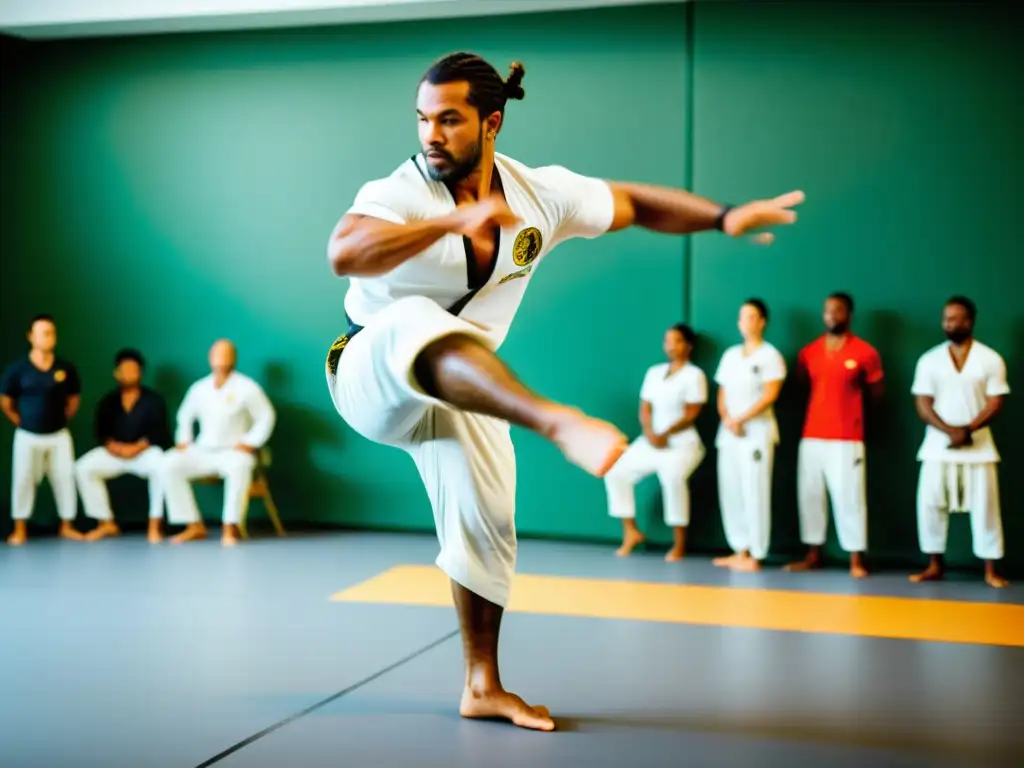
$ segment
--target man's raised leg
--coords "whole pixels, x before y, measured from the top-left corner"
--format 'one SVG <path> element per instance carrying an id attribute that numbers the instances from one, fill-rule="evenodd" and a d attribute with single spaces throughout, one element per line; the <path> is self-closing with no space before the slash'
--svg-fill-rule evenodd
<path id="1" fill-rule="evenodd" d="M 628 441 L 624 434 L 611 424 L 590 417 L 578 410 L 541 397 L 529 390 L 493 352 L 468 335 L 454 333 L 433 342 L 423 349 L 415 363 L 414 372 L 420 385 L 428 394 L 463 410 L 499 418 L 537 433 L 553 442 L 569 461 L 595 476 L 603 477 L 627 448 Z"/>

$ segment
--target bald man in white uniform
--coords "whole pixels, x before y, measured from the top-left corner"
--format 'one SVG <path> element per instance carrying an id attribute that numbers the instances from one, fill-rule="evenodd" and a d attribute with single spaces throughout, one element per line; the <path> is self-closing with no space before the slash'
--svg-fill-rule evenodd
<path id="1" fill-rule="evenodd" d="M 950 513 L 966 513 L 970 515 L 974 555 L 985 562 L 985 582 L 994 587 L 1005 587 L 1008 581 L 996 572 L 995 564 L 1005 556 L 997 471 L 1000 456 L 989 424 L 1000 411 L 1009 389 L 1004 360 L 996 351 L 976 340 L 973 335 L 976 307 L 968 297 L 955 296 L 945 304 L 942 322 L 948 341 L 929 350 L 918 361 L 912 388 L 918 413 L 927 426 L 917 457 L 921 463 L 917 499 L 918 534 L 922 551 L 931 557 L 927 570 L 910 578 L 916 582 L 942 579 Z"/>
<path id="2" fill-rule="evenodd" d="M 689 359 L 696 335 L 688 325 L 678 324 L 666 330 L 663 345 L 668 361 L 651 366 L 646 373 L 640 391 L 640 418 L 643 434 L 637 437 L 605 477 L 609 516 L 623 520 L 623 543 L 617 551 L 618 556 L 626 556 L 646 538 L 636 525 L 635 485 L 644 478 L 655 473 L 661 485 L 664 523 L 673 530 L 673 544 L 665 558 L 669 562 L 681 560 L 685 553 L 685 533 L 690 521 L 689 479 L 707 453 L 694 424 L 707 400 L 707 381 L 704 372 Z"/>
<path id="3" fill-rule="evenodd" d="M 270 438 L 276 423 L 275 409 L 257 382 L 236 370 L 236 353 L 234 345 L 225 339 L 212 345 L 209 355 L 211 373 L 190 386 L 178 410 L 174 450 L 167 452 L 162 464 L 160 477 L 164 489 L 168 521 L 175 525 L 184 525 L 185 529 L 171 540 L 173 544 L 205 538 L 206 532 L 190 483 L 200 477 L 215 476 L 224 479 L 224 495 L 222 517 L 222 542 L 226 547 L 238 544 L 241 517 L 248 503 L 249 490 L 258 451 Z M 199 423 L 199 437 L 195 435 L 195 424 Z"/>
<path id="4" fill-rule="evenodd" d="M 506 100 L 523 98 L 521 65 L 514 65 L 506 81 L 484 60 L 472 54 L 453 54 L 434 63 L 422 79 L 416 100 L 422 153 L 404 162 L 388 176 L 364 184 L 331 235 L 327 255 L 334 274 L 351 278 L 344 305 L 350 328 L 331 346 L 325 366 L 331 397 L 342 419 L 367 439 L 405 450 L 416 464 L 432 504 L 440 550 L 436 563 L 449 576 L 462 632 L 467 674 L 459 712 L 465 717 L 501 717 L 527 729 L 552 730 L 555 725 L 547 710 L 506 691 L 498 674 L 496 642 L 515 567 L 515 458 L 509 430 L 513 423 L 549 438 L 572 463 L 601 478 L 625 450 L 628 441 L 616 427 L 531 393 L 495 355 L 508 332 L 526 288 L 554 246 L 571 238 L 590 238 L 634 224 L 676 234 L 719 229 L 731 235 L 796 220 L 790 208 L 804 199 L 800 192 L 731 209 L 683 191 L 632 184 L 613 184 L 556 166 L 532 168 L 494 151 L 494 140 L 502 124 Z"/>

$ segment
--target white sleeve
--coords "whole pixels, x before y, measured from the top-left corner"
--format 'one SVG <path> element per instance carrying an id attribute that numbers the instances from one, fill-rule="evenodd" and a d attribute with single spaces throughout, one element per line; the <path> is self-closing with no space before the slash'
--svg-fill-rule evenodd
<path id="1" fill-rule="evenodd" d="M 934 397 L 936 394 L 936 388 L 934 382 L 934 378 L 930 369 L 929 360 L 930 356 L 927 354 L 921 357 L 916 364 L 914 377 L 911 388 L 911 394 L 915 396 L 925 396 Z"/>
<path id="2" fill-rule="evenodd" d="M 200 395 L 199 391 L 200 383 L 196 382 L 189 387 L 176 414 L 176 423 L 175 444 L 180 445 L 191 443 L 195 438 L 195 422 L 198 418 L 199 402 Z"/>
<path id="3" fill-rule="evenodd" d="M 685 395 L 685 402 L 688 404 L 703 404 L 707 402 L 707 380 L 704 372 L 698 369 L 686 388 Z"/>
<path id="4" fill-rule="evenodd" d="M 720 359 L 714 375 L 714 381 L 720 386 L 724 386 L 729 376 L 730 361 L 731 355 L 731 350 L 727 349 Z"/>
<path id="5" fill-rule="evenodd" d="M 785 360 L 779 351 L 773 348 L 765 362 L 764 381 L 769 382 L 782 380 L 786 379 L 787 371 Z"/>
<path id="6" fill-rule="evenodd" d="M 355 199 L 346 213 L 377 218 L 396 224 L 405 224 L 418 217 L 414 214 L 416 210 L 415 196 L 405 183 L 394 176 L 371 181 L 363 185 L 357 193 Z"/>
<path id="7" fill-rule="evenodd" d="M 1010 393 L 1010 389 L 1008 385 L 1005 362 L 1002 357 L 994 353 L 988 367 L 989 368 L 986 386 L 986 396 L 991 397 L 1002 396 Z"/>
<path id="8" fill-rule="evenodd" d="M 640 392 L 640 399 L 647 402 L 651 402 L 652 394 L 651 390 L 652 388 L 652 379 L 653 369 L 648 369 L 644 377 Z"/>
<path id="9" fill-rule="evenodd" d="M 555 197 L 554 204 L 557 223 L 553 240 L 562 241 L 574 238 L 592 239 L 608 232 L 614 220 L 614 201 L 609 184 L 604 180 L 579 174 L 560 166 L 548 166 L 538 170 Z"/>
<path id="10" fill-rule="evenodd" d="M 276 423 L 276 411 L 260 386 L 252 381 L 245 394 L 245 403 L 253 420 L 253 424 L 246 434 L 241 438 L 240 442 L 254 448 L 262 447 L 269 439 Z"/>

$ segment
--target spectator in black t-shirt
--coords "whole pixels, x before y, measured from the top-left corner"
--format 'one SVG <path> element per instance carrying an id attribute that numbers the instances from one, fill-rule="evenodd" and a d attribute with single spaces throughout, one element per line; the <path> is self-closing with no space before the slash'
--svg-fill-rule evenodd
<path id="1" fill-rule="evenodd" d="M 32 319 L 27 336 L 30 346 L 29 354 L 10 364 L 0 377 L 0 409 L 15 426 L 13 446 L 11 501 L 14 530 L 8 539 L 10 545 L 22 545 L 27 539 L 27 522 L 33 511 L 37 488 L 44 475 L 49 479 L 60 519 L 59 536 L 80 541 L 83 537 L 72 525 L 78 508 L 74 474 L 74 447 L 68 424 L 79 408 L 81 385 L 76 366 L 54 354 L 57 337 L 55 321 L 48 315 L 39 315 Z"/>
<path id="2" fill-rule="evenodd" d="M 116 354 L 114 376 L 120 387 L 107 393 L 100 402 L 95 413 L 95 437 L 98 445 L 80 458 L 76 464 L 76 476 L 86 515 L 99 523 L 86 537 L 90 541 L 120 534 L 120 529 L 114 520 L 105 480 L 127 473 L 147 479 L 149 488 L 149 541 L 155 543 L 162 539 L 163 497 L 159 481 L 159 470 L 164 451 L 172 445 L 164 397 L 142 384 L 144 358 L 138 350 L 124 349 Z"/>

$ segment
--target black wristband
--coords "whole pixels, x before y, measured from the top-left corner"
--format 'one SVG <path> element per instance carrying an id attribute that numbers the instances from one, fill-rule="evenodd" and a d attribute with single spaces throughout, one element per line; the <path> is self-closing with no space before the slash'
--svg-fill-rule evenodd
<path id="1" fill-rule="evenodd" d="M 724 231 L 724 222 L 725 216 L 736 206 L 729 204 L 723 206 L 715 220 L 714 228 L 720 231 Z"/>

